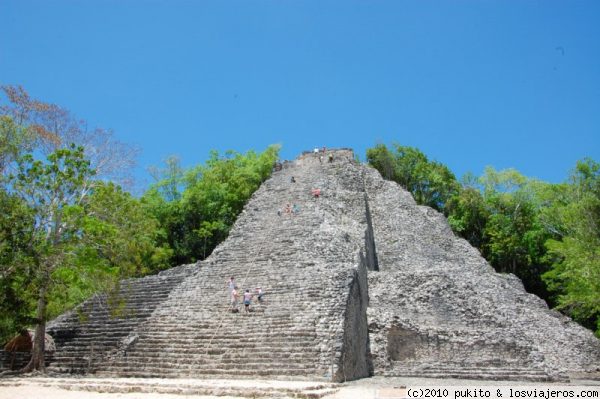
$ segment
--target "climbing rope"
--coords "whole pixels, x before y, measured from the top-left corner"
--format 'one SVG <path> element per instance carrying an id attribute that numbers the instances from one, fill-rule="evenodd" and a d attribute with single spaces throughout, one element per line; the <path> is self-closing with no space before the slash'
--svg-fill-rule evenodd
<path id="1" fill-rule="evenodd" d="M 206 346 L 205 355 L 207 354 L 211 347 L 213 341 L 219 332 L 223 324 L 224 318 L 230 308 L 231 304 L 230 305 L 231 298 L 228 298 L 227 308 L 224 309 L 224 312 L 222 312 L 218 322 L 217 327 L 214 332 Z M 242 287 L 244 286 L 249 275 L 255 266 L 256 260 L 261 253 L 265 245 L 260 246 L 253 259 L 250 266 L 247 271 L 242 281 L 241 286 Z"/>

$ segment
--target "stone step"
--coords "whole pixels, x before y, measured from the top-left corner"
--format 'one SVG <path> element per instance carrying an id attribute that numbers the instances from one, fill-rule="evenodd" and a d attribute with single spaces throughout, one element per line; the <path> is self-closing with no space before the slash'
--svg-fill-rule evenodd
<path id="1" fill-rule="evenodd" d="M 152 313 L 152 311 L 145 311 L 143 315 L 141 312 L 134 314 L 129 314 L 119 317 L 113 317 L 103 316 L 96 314 L 92 314 L 81 322 L 78 321 L 74 322 L 79 324 L 78 329 L 80 331 L 84 331 L 101 326 L 108 328 L 120 328 L 138 325 L 140 321 L 147 319 Z M 47 329 L 50 331 L 57 330 L 61 328 L 54 326 Z"/>
<path id="2" fill-rule="evenodd" d="M 220 355 L 223 359 L 238 356 L 241 350 L 244 353 L 252 353 L 263 358 L 298 357 L 298 354 L 303 354 L 299 357 L 309 359 L 311 354 L 313 356 L 318 352 L 314 343 L 311 345 L 300 345 L 275 347 L 272 345 L 256 345 L 234 346 L 213 345 L 207 346 L 197 346 L 192 350 L 184 348 L 174 348 L 170 347 L 167 355 L 160 349 L 153 351 L 151 347 L 131 348 L 126 351 L 128 358 L 137 357 L 198 357 Z M 57 362 L 66 361 L 75 361 L 93 356 L 98 357 L 107 351 L 94 351 L 94 352 L 78 349 L 66 352 L 58 352 L 54 354 L 53 361 Z M 108 351 L 113 348 L 107 348 Z"/>
<path id="3" fill-rule="evenodd" d="M 178 347 L 166 346 L 169 350 L 169 355 L 164 356 L 187 354 L 191 356 L 196 355 L 203 355 L 209 353 L 216 354 L 223 353 L 237 353 L 241 351 L 249 352 L 250 350 L 256 353 L 265 353 L 268 358 L 270 354 L 289 353 L 313 353 L 317 352 L 315 342 L 296 343 L 275 345 L 271 343 L 265 342 L 253 344 L 233 344 L 225 342 L 214 342 L 212 343 L 200 344 L 187 348 L 182 346 Z M 148 353 L 161 353 L 160 351 L 152 352 L 152 345 L 143 345 L 141 346 L 136 346 L 127 350 L 127 353 L 131 355 L 138 354 L 144 356 Z M 67 356 L 67 354 L 60 354 L 60 356 Z"/>
<path id="4" fill-rule="evenodd" d="M 315 342 L 310 343 L 281 345 L 276 347 L 272 344 L 265 343 L 259 344 L 251 344 L 233 345 L 229 343 L 212 343 L 209 345 L 197 345 L 188 348 L 184 347 L 174 348 L 170 346 L 161 347 L 157 348 L 152 346 L 137 346 L 125 350 L 129 356 L 134 356 L 138 354 L 142 356 L 147 356 L 152 353 L 163 353 L 162 350 L 168 348 L 169 354 L 164 356 L 180 356 L 181 354 L 191 356 L 198 355 L 234 353 L 240 351 L 252 351 L 256 353 L 265 353 L 266 357 L 280 353 L 317 353 Z M 73 359 L 84 358 L 90 356 L 103 356 L 101 355 L 118 347 L 101 349 L 92 351 L 79 348 L 68 351 L 55 352 L 54 357 L 54 361 L 61 361 L 67 359 Z"/>
<path id="5" fill-rule="evenodd" d="M 222 344 L 244 344 L 251 343 L 268 342 L 272 344 L 299 343 L 313 343 L 318 336 L 315 332 L 305 332 L 274 334 L 270 333 L 266 334 L 259 331 L 240 335 L 223 336 L 223 334 L 216 334 L 197 337 L 196 336 L 174 339 L 171 334 L 156 336 L 147 336 L 142 333 L 136 336 L 131 336 L 131 338 L 136 344 L 157 345 L 166 344 L 170 346 L 178 346 L 196 345 L 206 342 L 218 342 Z M 57 351 L 71 350 L 77 347 L 83 347 L 87 348 L 96 347 L 108 347 L 116 345 L 129 339 L 127 334 L 122 336 L 111 339 L 106 338 L 98 339 L 87 337 L 83 337 L 67 342 L 62 342 L 60 347 Z M 227 334 L 226 330 L 222 330 L 224 334 Z"/>
<path id="6" fill-rule="evenodd" d="M 439 379 L 449 378 L 460 379 L 490 380 L 525 381 L 540 382 L 563 381 L 542 371 L 533 369 L 490 369 L 484 368 L 458 369 L 445 369 L 441 368 L 432 370 L 426 369 L 420 370 L 394 369 L 385 373 L 384 376 L 407 377 L 434 378 Z"/>
<path id="7" fill-rule="evenodd" d="M 251 349 L 257 351 L 263 349 L 266 351 L 271 350 L 275 352 L 280 350 L 285 351 L 307 351 L 312 352 L 311 348 L 316 347 L 317 341 L 276 342 L 277 343 L 263 341 L 249 342 L 215 341 L 211 342 L 198 342 L 187 345 L 179 345 L 175 347 L 168 343 L 162 346 L 157 346 L 153 344 L 143 343 L 137 343 L 133 346 L 126 349 L 128 353 L 140 352 L 145 353 L 156 349 L 154 348 L 165 348 L 164 353 L 175 352 L 183 352 L 191 354 L 196 353 L 203 353 L 207 350 L 213 350 L 216 348 L 225 348 L 229 350 L 240 349 Z M 108 347 L 97 346 L 92 349 L 81 346 L 62 350 L 55 352 L 55 359 L 58 360 L 67 357 L 71 357 L 86 356 L 90 354 L 98 354 L 110 350 L 116 349 L 123 350 L 116 346 Z"/>
<path id="8" fill-rule="evenodd" d="M 545 374 L 547 373 L 543 370 L 532 367 L 522 366 L 497 367 L 483 366 L 478 367 L 476 366 L 470 366 L 458 365 L 453 367 L 448 365 L 433 365 L 431 366 L 426 366 L 421 370 L 436 372 L 444 372 L 449 370 L 454 371 L 458 370 L 462 372 L 478 372 L 483 370 L 487 373 L 502 373 L 506 372 L 517 373 L 523 372 L 524 373 L 530 373 Z"/>
<path id="9" fill-rule="evenodd" d="M 129 366 L 136 364 L 144 364 L 163 365 L 169 363 L 173 368 L 189 367 L 190 364 L 194 364 L 201 368 L 207 365 L 219 365 L 227 368 L 247 364 L 256 364 L 262 367 L 266 366 L 270 367 L 297 368 L 302 368 L 311 369 L 313 366 L 309 364 L 294 364 L 294 362 L 307 361 L 310 357 L 305 355 L 297 356 L 298 352 L 294 353 L 286 352 L 288 353 L 281 352 L 278 357 L 276 353 L 268 354 L 265 348 L 255 353 L 248 351 L 240 352 L 226 351 L 221 354 L 213 355 L 209 353 L 195 353 L 185 354 L 179 353 L 156 356 L 151 356 L 148 354 L 127 354 L 126 356 L 115 358 L 88 358 L 84 357 L 72 358 L 55 358 L 54 361 L 60 361 L 70 365 L 85 365 L 91 362 L 96 363 L 101 360 L 105 367 Z M 256 355 L 260 354 L 264 355 L 260 357 Z M 313 358 L 316 354 L 312 353 Z"/>
<path id="10" fill-rule="evenodd" d="M 259 377 L 274 376 L 292 376 L 294 377 L 311 375 L 311 378 L 316 378 L 314 372 L 319 370 L 302 368 L 292 369 L 268 368 L 259 370 L 251 369 L 240 369 L 232 372 L 232 369 L 226 369 L 218 367 L 203 369 L 197 369 L 189 367 L 185 368 L 179 368 L 169 367 L 165 368 L 159 367 L 154 367 L 150 365 L 146 365 L 142 368 L 127 368 L 127 367 L 104 370 L 96 374 L 104 376 L 143 377 L 150 377 L 179 378 L 183 377 L 222 378 Z"/>
<path id="11" fill-rule="evenodd" d="M 234 341 L 239 340 L 271 339 L 275 341 L 284 341 L 289 339 L 316 338 L 317 335 L 314 329 L 295 329 L 292 325 L 290 328 L 265 326 L 260 324 L 255 325 L 237 326 L 231 326 L 223 324 L 218 330 L 217 325 L 207 328 L 200 328 L 189 331 L 179 331 L 176 329 L 162 329 L 158 331 L 139 331 L 136 334 L 140 340 L 157 341 L 165 341 L 177 343 L 181 343 L 196 342 L 204 340 L 213 339 L 217 333 L 222 336 L 224 340 Z M 92 345 L 102 343 L 116 342 L 128 336 L 127 332 L 120 333 L 116 331 L 108 332 L 104 335 L 100 329 L 98 332 L 86 334 L 75 338 L 69 342 L 63 342 L 63 346 L 73 345 L 76 341 L 77 345 L 84 344 Z"/>
<path id="12" fill-rule="evenodd" d="M 277 369 L 283 372 L 286 370 L 298 370 L 302 369 L 306 372 L 314 368 L 312 365 L 292 364 L 289 362 L 278 362 L 272 361 L 266 362 L 256 361 L 252 361 L 253 357 L 249 356 L 247 357 L 238 359 L 238 361 L 228 360 L 230 361 L 204 361 L 200 359 L 195 362 L 191 360 L 185 364 L 185 368 L 196 370 L 210 370 L 217 368 L 224 370 L 241 370 L 246 370 L 250 369 L 254 370 Z M 140 361 L 133 359 L 129 359 L 118 361 L 110 361 L 108 365 L 109 369 L 129 369 L 133 370 L 146 368 L 150 365 L 155 368 L 181 368 L 180 364 L 165 358 L 166 359 L 147 361 Z"/>
<path id="13" fill-rule="evenodd" d="M 224 368 L 222 369 L 245 368 L 246 363 L 256 369 L 304 369 L 306 377 L 313 374 L 314 366 L 310 365 L 307 358 L 290 359 L 282 357 L 278 358 L 264 358 L 257 361 L 255 356 L 251 354 L 225 359 L 219 357 L 204 356 L 196 357 L 192 356 L 186 359 L 184 356 L 174 357 L 155 358 L 137 357 L 124 357 L 119 360 L 114 360 L 109 358 L 77 359 L 65 359 L 58 363 L 49 363 L 54 367 L 67 367 L 74 370 L 85 369 L 91 366 L 93 368 L 101 368 L 101 370 L 113 370 L 127 368 L 134 368 L 146 369 L 148 365 L 158 368 L 171 369 L 175 372 L 180 369 L 184 370 L 192 368 L 199 370 L 204 370 L 207 368 Z M 291 361 L 299 364 L 290 365 Z"/>
<path id="14" fill-rule="evenodd" d="M 165 315 L 156 316 L 152 328 L 148 328 L 148 331 L 156 331 L 160 327 L 170 332 L 197 333 L 207 329 L 212 329 L 220 324 L 222 328 L 226 328 L 236 330 L 244 329 L 255 325 L 267 327 L 278 332 L 309 330 L 309 328 L 296 326 L 298 322 L 311 323 L 319 316 L 317 312 L 305 314 L 300 318 L 282 318 L 277 314 L 269 313 L 260 311 L 260 305 L 257 305 L 256 311 L 247 314 L 243 311 L 236 314 L 229 311 L 223 311 L 216 314 L 212 313 L 200 318 L 177 323 L 173 316 Z M 129 323 L 112 323 L 108 325 L 95 324 L 79 330 L 78 333 L 90 336 L 115 335 L 120 335 L 129 327 L 135 327 L 140 325 L 131 320 Z"/>
<path id="15" fill-rule="evenodd" d="M 316 399 L 333 394 L 339 389 L 333 385 L 306 384 L 305 386 L 294 386 L 290 387 L 283 383 L 278 387 L 273 384 L 241 384 L 229 381 L 225 385 L 214 382 L 197 382 L 191 383 L 187 381 L 162 381 L 153 383 L 145 381 L 124 381 L 112 379 L 109 381 L 95 380 L 90 381 L 66 380 L 54 382 L 50 385 L 57 388 L 69 390 L 108 393 L 140 393 L 169 394 L 190 396 L 223 396 L 247 398 L 305 398 Z"/>
<path id="16" fill-rule="evenodd" d="M 213 345 L 227 345 L 232 348 L 238 347 L 242 348 L 251 345 L 253 346 L 262 344 L 264 345 L 307 346 L 314 345 L 316 336 L 306 336 L 292 337 L 285 338 L 261 337 L 231 338 L 216 336 L 212 339 L 201 339 L 179 340 L 175 341 L 166 337 L 163 339 L 152 339 L 140 338 L 135 345 L 142 345 L 146 347 L 150 347 L 163 345 L 171 347 L 181 347 L 194 346 L 211 343 Z"/>
<path id="17" fill-rule="evenodd" d="M 198 360 L 207 359 L 217 356 L 222 362 L 236 361 L 241 357 L 250 357 L 261 360 L 279 360 L 283 359 L 292 360 L 296 360 L 300 359 L 307 360 L 314 359 L 316 350 L 308 351 L 304 350 L 300 351 L 292 351 L 281 348 L 274 349 L 270 347 L 266 347 L 262 349 L 258 348 L 249 353 L 248 351 L 241 352 L 225 348 L 205 348 L 205 350 L 199 350 L 195 352 L 171 351 L 167 354 L 160 352 L 128 352 L 124 358 L 138 361 L 145 360 L 151 360 L 163 358 L 167 358 L 172 359 L 177 358 L 200 359 Z"/>

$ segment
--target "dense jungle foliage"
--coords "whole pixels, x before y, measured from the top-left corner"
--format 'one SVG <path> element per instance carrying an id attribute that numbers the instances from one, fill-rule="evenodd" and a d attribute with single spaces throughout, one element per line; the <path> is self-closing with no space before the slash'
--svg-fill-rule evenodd
<path id="1" fill-rule="evenodd" d="M 591 159 L 582 159 L 576 164 L 567 181 L 559 184 L 553 184 L 525 177 L 515 169 L 498 171 L 489 166 L 480 177 L 467 175 L 459 182 L 446 166 L 430 160 L 418 149 L 394 144 L 390 148 L 381 144 L 367 150 L 367 162 L 381 173 L 384 178 L 395 181 L 412 193 L 418 204 L 430 206 L 445 214 L 453 231 L 474 245 L 499 273 L 513 273 L 521 278 L 527 290 L 545 299 L 549 304 L 600 335 L 600 164 Z"/>

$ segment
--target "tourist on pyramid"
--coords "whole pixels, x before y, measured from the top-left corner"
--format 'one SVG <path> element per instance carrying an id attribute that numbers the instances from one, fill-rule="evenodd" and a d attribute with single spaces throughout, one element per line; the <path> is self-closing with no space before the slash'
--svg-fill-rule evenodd
<path id="1" fill-rule="evenodd" d="M 235 286 L 232 291 L 231 294 L 231 311 L 233 312 L 237 312 L 238 310 L 238 303 L 239 295 L 237 290 L 237 286 Z"/>
<path id="2" fill-rule="evenodd" d="M 245 292 L 244 295 L 244 301 L 245 311 L 246 313 L 250 312 L 250 308 L 251 300 L 253 296 L 253 295 L 248 288 Z"/>
<path id="3" fill-rule="evenodd" d="M 258 287 L 254 290 L 256 290 L 257 299 L 259 303 L 262 303 L 263 299 L 264 292 L 263 291 L 261 287 Z"/>
<path id="4" fill-rule="evenodd" d="M 230 296 L 232 291 L 233 291 L 235 287 L 234 276 L 231 276 L 227 282 L 226 281 L 226 285 L 228 290 L 228 296 Z"/>

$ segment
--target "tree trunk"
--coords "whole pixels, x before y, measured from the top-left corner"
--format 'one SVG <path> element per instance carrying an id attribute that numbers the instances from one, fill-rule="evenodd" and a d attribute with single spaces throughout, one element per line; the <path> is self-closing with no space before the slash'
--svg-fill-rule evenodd
<path id="1" fill-rule="evenodd" d="M 37 321 L 31 359 L 27 365 L 23 368 L 22 372 L 30 372 L 34 370 L 45 372 L 45 344 L 46 322 L 47 300 L 47 290 L 48 280 L 44 279 L 40 288 L 39 293 L 36 315 Z"/>

